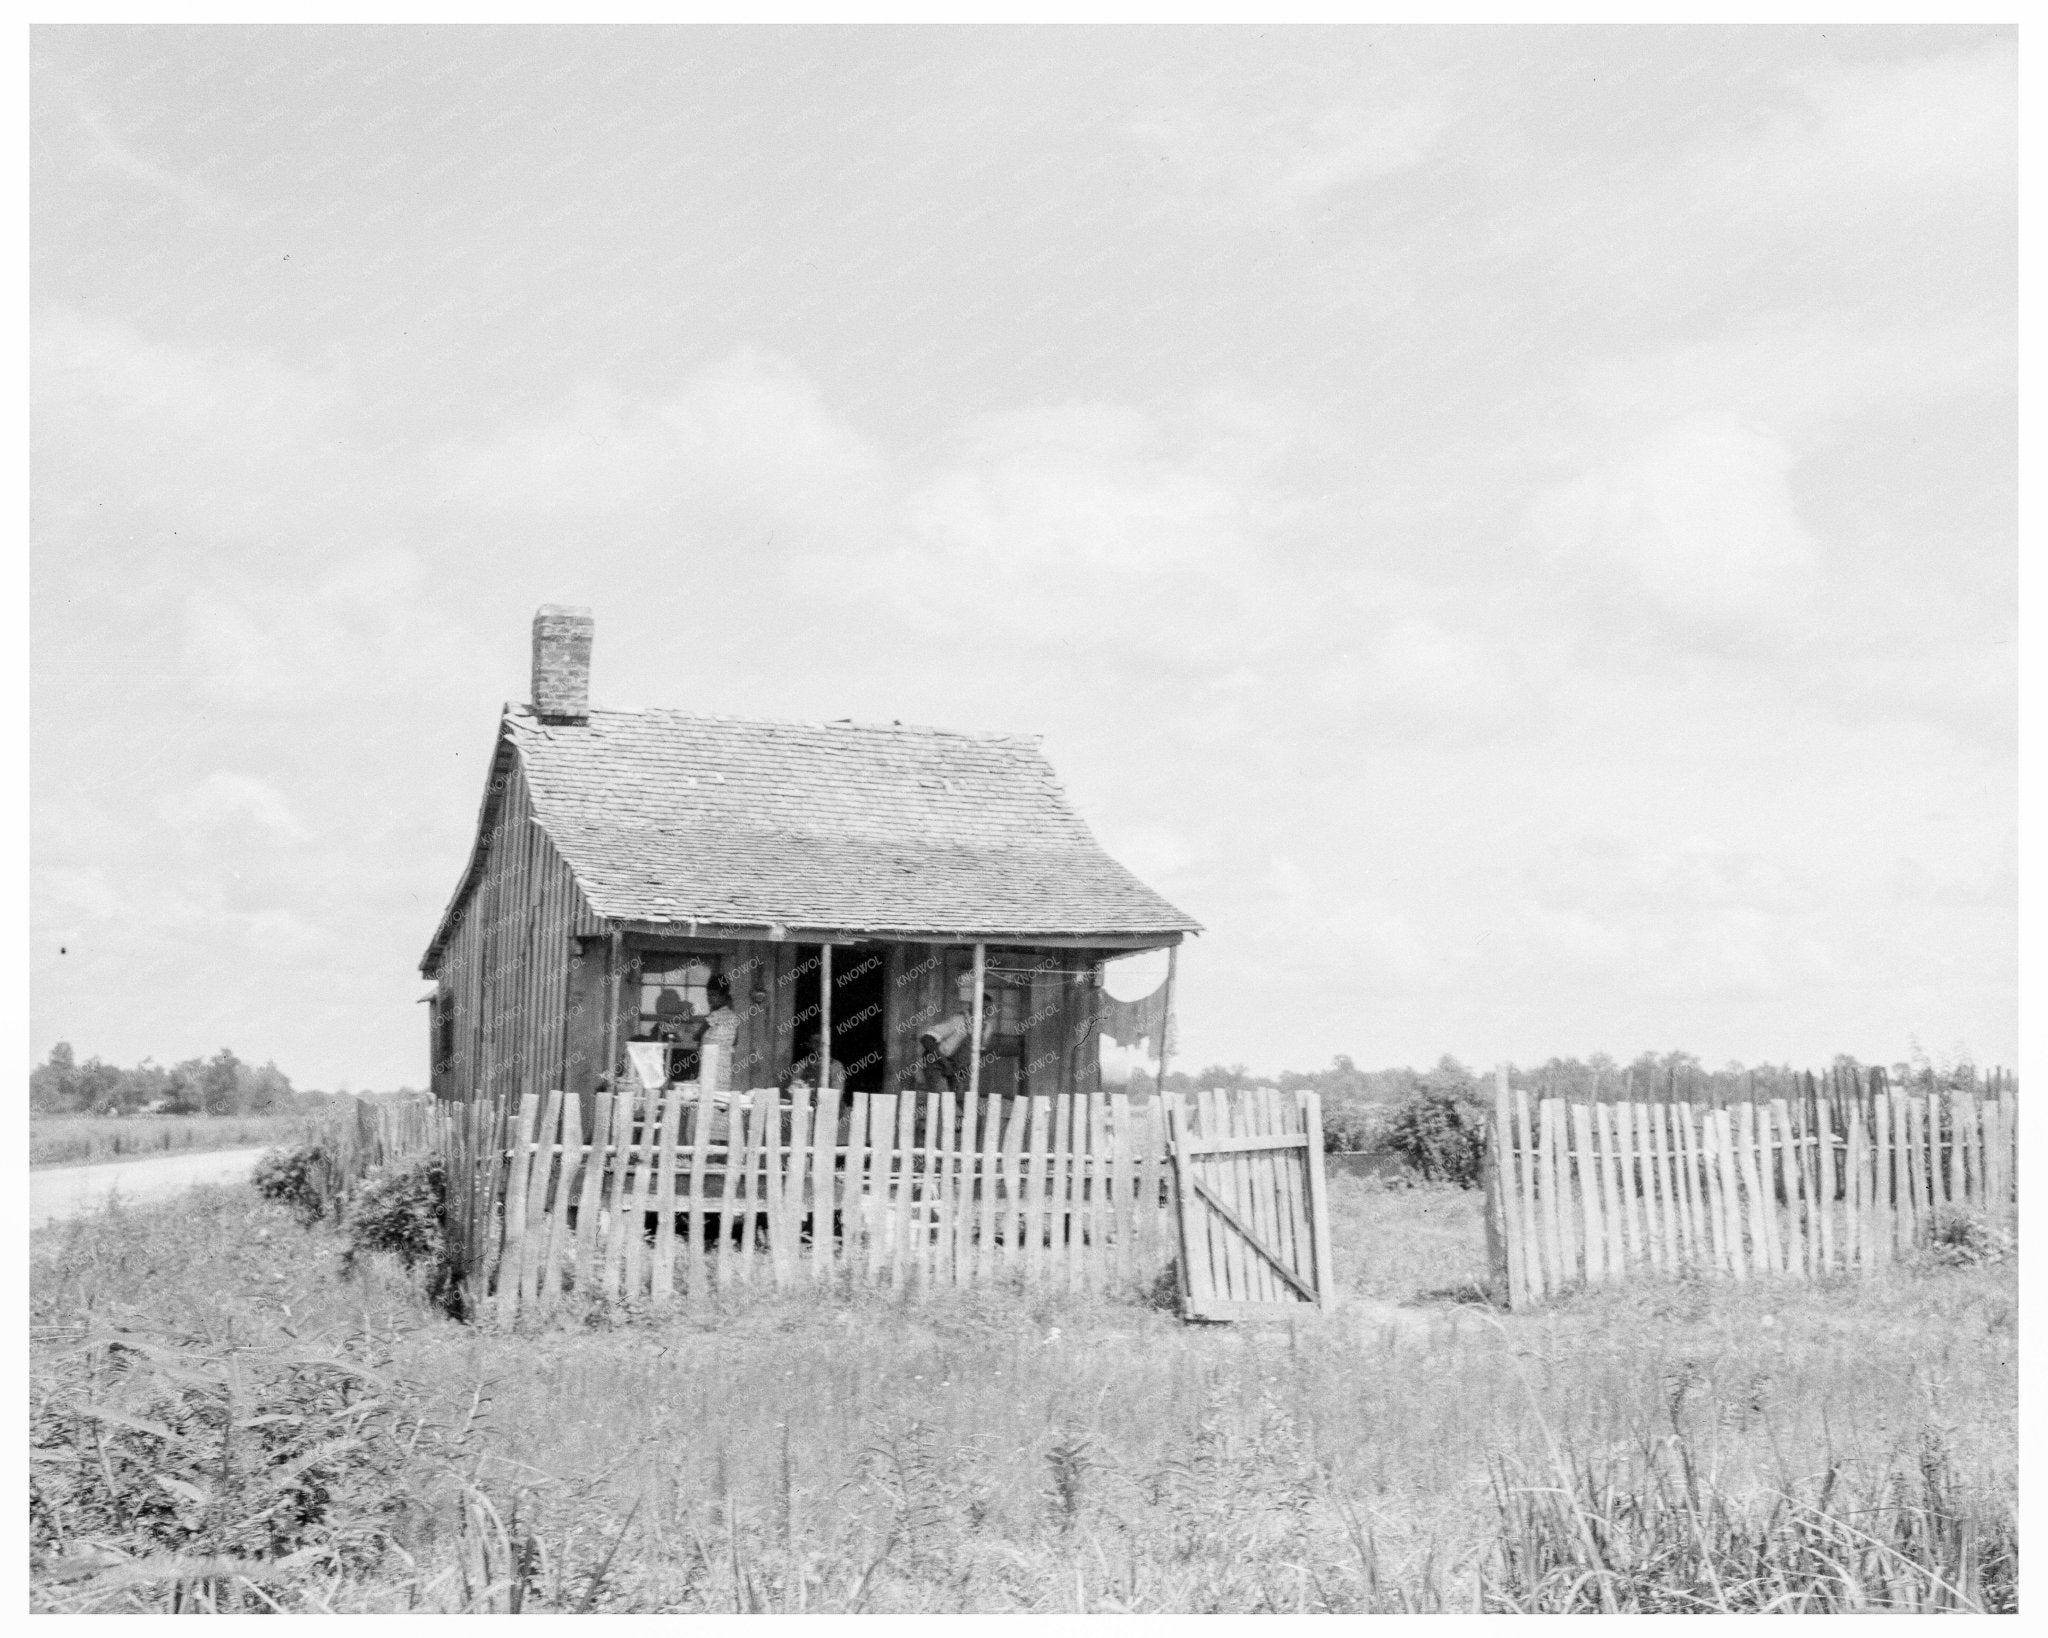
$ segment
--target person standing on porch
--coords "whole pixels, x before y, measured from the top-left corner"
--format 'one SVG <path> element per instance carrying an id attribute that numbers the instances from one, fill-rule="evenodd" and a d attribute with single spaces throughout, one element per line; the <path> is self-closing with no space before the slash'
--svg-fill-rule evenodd
<path id="1" fill-rule="evenodd" d="M 918 1090 L 965 1092 L 970 1081 L 967 1043 L 972 1031 L 974 975 L 963 971 L 956 982 L 959 1008 L 920 1032 L 918 1039 L 920 1053 L 915 1073 Z M 983 990 L 981 1050 L 986 1051 L 992 1032 L 994 1009 L 991 991 Z"/>
<path id="2" fill-rule="evenodd" d="M 716 1061 L 711 1078 L 713 1091 L 727 1091 L 731 1083 L 732 1061 L 740 1020 L 732 1006 L 729 978 L 715 972 L 706 980 L 705 991 L 710 1010 L 698 1044 L 700 1055 L 705 1048 L 716 1048 Z"/>
<path id="3" fill-rule="evenodd" d="M 806 1050 L 793 1063 L 790 1070 L 782 1079 L 782 1090 L 787 1091 L 797 1088 L 816 1090 L 820 1055 L 818 1034 L 814 1031 L 807 1037 Z M 830 1061 L 830 1083 L 833 1090 L 844 1090 L 846 1083 L 846 1071 L 840 1060 L 835 1056 Z"/>

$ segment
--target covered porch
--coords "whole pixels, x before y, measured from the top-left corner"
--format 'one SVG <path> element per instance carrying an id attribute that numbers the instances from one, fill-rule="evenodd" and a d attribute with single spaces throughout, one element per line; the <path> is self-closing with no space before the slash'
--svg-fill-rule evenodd
<path id="1" fill-rule="evenodd" d="M 963 1099 L 1087 1096 L 1101 1090 L 1105 1019 L 1114 1033 L 1132 1006 L 1105 993 L 1105 967 L 1148 952 L 1165 952 L 1165 975 L 1152 1002 L 1162 1039 L 1179 936 L 980 940 L 780 929 L 767 938 L 737 928 L 685 932 L 646 925 L 580 941 L 572 1006 L 571 1086 L 579 1088 L 586 1131 L 599 1089 L 630 1097 L 641 1115 L 673 1096 L 687 1109 L 707 1081 L 721 1109 L 731 1093 L 819 1088 L 818 1042 L 831 1041 L 831 1090 L 853 1095 L 952 1093 Z M 725 995 L 731 997 L 730 1048 L 721 1063 L 712 1020 Z M 573 1060 L 586 1056 L 591 1066 L 611 1065 L 610 1076 L 577 1074 Z"/>

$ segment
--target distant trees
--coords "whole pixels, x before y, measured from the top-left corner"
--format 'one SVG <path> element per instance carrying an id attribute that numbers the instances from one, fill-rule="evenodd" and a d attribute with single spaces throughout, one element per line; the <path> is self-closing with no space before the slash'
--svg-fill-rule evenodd
<path id="1" fill-rule="evenodd" d="M 1698 1103 L 1737 1100 L 1753 1094 L 1767 1099 L 1799 1095 L 1807 1065 L 1732 1062 L 1710 1069 L 1697 1054 L 1676 1050 L 1640 1053 L 1625 1063 L 1602 1053 L 1510 1067 L 1510 1086 L 1571 1098 L 1676 1099 Z M 1334 1108 L 1382 1112 L 1419 1094 L 1439 1091 L 1484 1103 L 1491 1099 L 1492 1071 L 1475 1072 L 1448 1055 L 1427 1071 L 1406 1067 L 1361 1071 L 1348 1055 L 1337 1055 L 1327 1069 L 1256 1074 L 1241 1064 L 1212 1064 L 1197 1070 L 1172 1070 L 1166 1077 L 1166 1089 L 1181 1092 L 1261 1086 L 1317 1091 L 1327 1113 Z M 1983 1075 L 1965 1044 L 1938 1060 L 1917 1049 L 1912 1060 L 1891 1065 L 1862 1065 L 1853 1056 L 1837 1055 L 1825 1069 L 1814 1068 L 1824 1081 L 1830 1072 L 1866 1075 L 1877 1068 L 1894 1084 L 1964 1086 Z M 1131 1081 L 1132 1092 L 1153 1090 L 1151 1078 L 1139 1071 Z"/>
<path id="2" fill-rule="evenodd" d="M 93 1058 L 79 1064 L 71 1044 L 60 1042 L 52 1049 L 48 1061 L 30 1071 L 30 1103 L 34 1113 L 131 1113 L 159 1104 L 165 1112 L 240 1115 L 291 1109 L 299 1099 L 288 1078 L 273 1063 L 251 1066 L 226 1047 L 209 1059 L 194 1058 L 166 1068 L 147 1060 L 129 1070 Z"/>
<path id="3" fill-rule="evenodd" d="M 1493 1099 L 1492 1073 L 1472 1071 L 1447 1054 L 1432 1069 L 1396 1068 L 1361 1071 L 1348 1055 L 1337 1055 L 1326 1069 L 1255 1074 L 1239 1063 L 1168 1073 L 1166 1089 L 1182 1093 L 1263 1085 L 1319 1093 L 1326 1146 L 1332 1150 L 1411 1152 L 1424 1173 L 1469 1181 L 1475 1139 Z M 1642 1052 L 1625 1063 L 1603 1053 L 1510 1068 L 1510 1085 L 1536 1096 L 1688 1100 L 1696 1104 L 1726 1103 L 1747 1098 L 1797 1098 L 1805 1092 L 1804 1070 L 1789 1064 L 1730 1062 L 1711 1070 L 1696 1053 Z M 1865 1075 L 1878 1068 L 1894 1084 L 1965 1086 L 1981 1074 L 1967 1045 L 1959 1045 L 1944 1059 L 1933 1061 L 1915 1044 L 1912 1062 L 1870 1067 L 1842 1054 L 1819 1074 L 1824 1085 L 1831 1074 Z M 1151 1080 L 1140 1073 L 1130 1082 L 1133 1093 L 1151 1090 Z"/>

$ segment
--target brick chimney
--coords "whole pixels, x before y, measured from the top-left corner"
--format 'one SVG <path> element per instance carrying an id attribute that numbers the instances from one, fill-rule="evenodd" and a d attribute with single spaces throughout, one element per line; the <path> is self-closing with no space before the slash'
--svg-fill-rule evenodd
<path id="1" fill-rule="evenodd" d="M 535 613 L 532 630 L 532 707 L 543 722 L 581 724 L 589 718 L 589 683 L 594 624 L 590 609 L 582 606 L 544 605 Z"/>

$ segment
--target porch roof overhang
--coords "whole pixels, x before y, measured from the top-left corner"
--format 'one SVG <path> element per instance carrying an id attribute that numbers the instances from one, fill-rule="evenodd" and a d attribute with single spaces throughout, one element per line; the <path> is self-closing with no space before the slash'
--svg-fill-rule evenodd
<path id="1" fill-rule="evenodd" d="M 979 943 L 1007 947 L 1075 949 L 1097 948 L 1136 951 L 1167 948 L 1181 943 L 1185 935 L 1179 931 L 1151 933 L 1099 932 L 1020 933 L 1014 930 L 861 928 L 804 926 L 773 923 L 744 924 L 683 919 L 675 921 L 634 918 L 603 918 L 608 931 L 641 937 L 729 942 L 785 942 L 801 944 L 893 943 L 950 946 Z"/>

